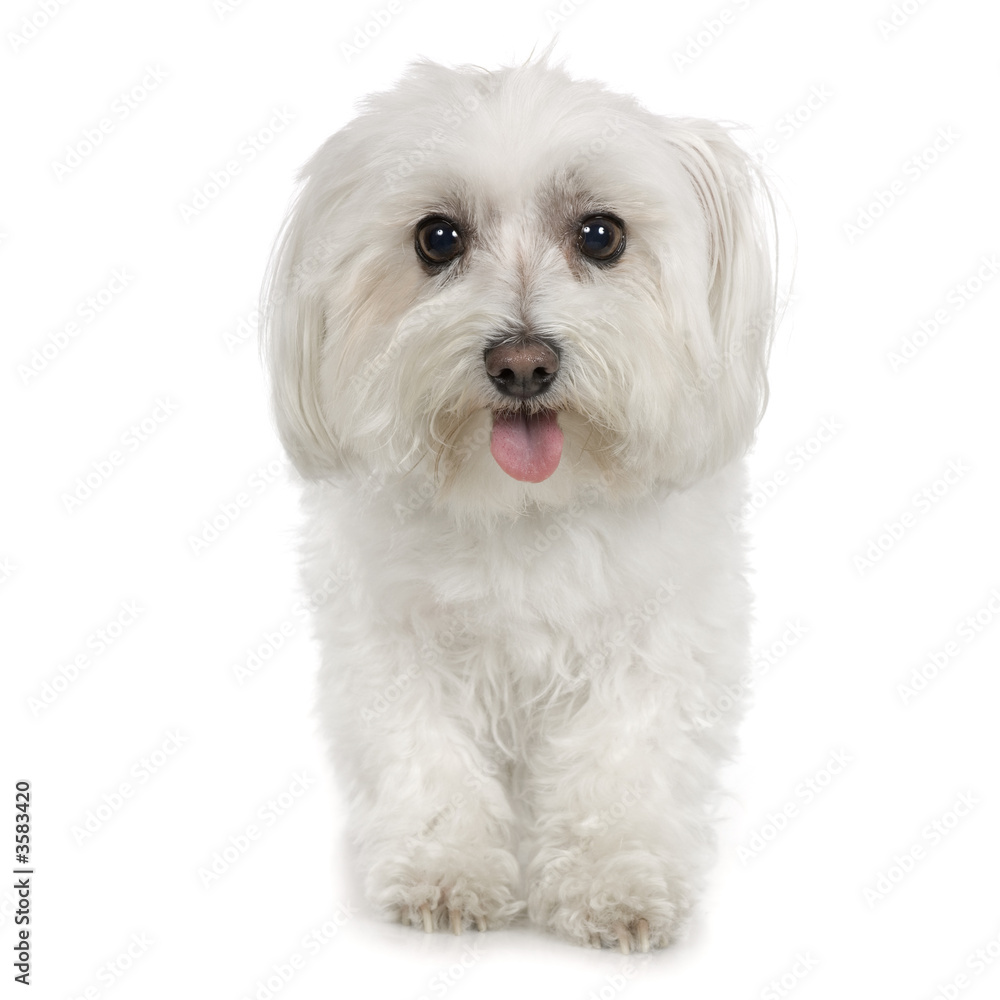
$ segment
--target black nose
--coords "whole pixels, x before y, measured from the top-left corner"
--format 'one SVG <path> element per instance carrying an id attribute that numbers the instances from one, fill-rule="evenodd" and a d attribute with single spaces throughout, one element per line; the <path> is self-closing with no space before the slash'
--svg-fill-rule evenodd
<path id="1" fill-rule="evenodd" d="M 496 388 L 505 395 L 525 399 L 531 398 L 545 392 L 552 384 L 559 369 L 559 360 L 554 350 L 539 340 L 531 338 L 503 343 L 486 351 L 485 362 L 487 373 Z"/>

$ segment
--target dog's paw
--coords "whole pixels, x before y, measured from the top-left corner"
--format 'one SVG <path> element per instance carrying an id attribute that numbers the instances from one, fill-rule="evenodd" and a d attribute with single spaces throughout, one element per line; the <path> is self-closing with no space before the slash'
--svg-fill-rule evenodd
<path id="1" fill-rule="evenodd" d="M 529 883 L 528 914 L 534 923 L 548 928 L 566 940 L 588 947 L 616 947 L 626 954 L 666 946 L 678 937 L 692 906 L 692 891 L 682 880 L 674 876 L 660 858 L 640 850 L 616 852 L 604 857 L 573 851 L 549 850 L 538 857 L 533 865 Z"/>
<path id="2" fill-rule="evenodd" d="M 519 873 L 517 860 L 510 852 L 497 848 L 488 848 L 475 853 L 454 853 L 433 858 L 418 856 L 381 865 L 370 874 L 369 893 L 374 903 L 384 912 L 395 916 L 404 924 L 429 932 L 447 930 L 459 935 L 463 930 L 474 928 L 481 931 L 504 927 L 525 908 L 518 894 Z"/>

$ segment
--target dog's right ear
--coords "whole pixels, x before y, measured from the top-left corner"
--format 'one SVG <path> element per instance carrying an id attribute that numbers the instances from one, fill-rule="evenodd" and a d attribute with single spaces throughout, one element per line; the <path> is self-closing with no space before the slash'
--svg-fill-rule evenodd
<path id="1" fill-rule="evenodd" d="M 777 284 L 777 228 L 775 204 L 759 165 L 735 143 L 728 130 L 715 123 L 697 119 L 668 119 L 668 139 L 689 177 L 704 213 L 708 236 L 710 282 L 708 299 L 715 353 L 700 376 L 699 389 L 713 387 L 728 413 L 728 426 L 738 431 L 757 426 L 767 400 L 767 362 L 772 336 L 780 315 Z"/>
<path id="2" fill-rule="evenodd" d="M 261 294 L 261 348 L 270 380 L 273 411 L 279 438 L 296 469 L 306 478 L 322 478 L 340 467 L 340 449 L 323 411 L 320 390 L 320 363 L 327 328 L 323 292 L 326 255 L 316 233 L 316 220 L 325 214 L 317 203 L 317 178 L 310 178 L 299 194 L 274 247 Z M 303 174 L 311 173 L 308 165 Z"/>

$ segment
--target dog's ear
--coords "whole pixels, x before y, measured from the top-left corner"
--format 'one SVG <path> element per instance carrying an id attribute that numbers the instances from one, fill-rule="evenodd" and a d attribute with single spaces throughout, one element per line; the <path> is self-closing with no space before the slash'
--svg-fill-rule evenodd
<path id="1" fill-rule="evenodd" d="M 713 329 L 714 356 L 699 376 L 701 390 L 718 389 L 720 400 L 728 404 L 731 427 L 757 427 L 767 400 L 767 359 L 777 316 L 776 277 L 777 253 L 774 203 L 757 163 L 735 143 L 724 128 L 707 120 L 671 119 L 668 137 L 692 183 L 706 218 L 709 246 L 709 275 L 708 306 Z"/>
<path id="2" fill-rule="evenodd" d="M 313 176 L 303 186 L 276 242 L 263 286 L 260 311 L 262 319 L 261 347 L 270 378 L 273 410 L 279 437 L 296 469 L 306 478 L 321 478 L 340 467 L 340 450 L 323 412 L 320 390 L 320 364 L 326 332 L 326 320 L 322 276 L 328 257 L 317 234 L 317 221 L 326 215 L 318 201 L 319 185 Z M 308 165 L 303 173 L 308 178 L 312 165 Z"/>

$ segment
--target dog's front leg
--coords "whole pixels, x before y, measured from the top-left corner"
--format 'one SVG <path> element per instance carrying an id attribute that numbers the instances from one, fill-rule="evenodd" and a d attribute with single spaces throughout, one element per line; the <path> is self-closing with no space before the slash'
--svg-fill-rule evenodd
<path id="1" fill-rule="evenodd" d="M 375 908 L 425 930 L 501 927 L 522 909 L 518 863 L 513 852 L 513 817 L 498 765 L 473 738 L 471 724 L 459 707 L 461 696 L 434 657 L 399 639 L 388 648 L 384 636 L 378 651 L 366 654 L 363 662 L 327 665 L 324 702 L 341 772 L 350 777 L 352 829 L 359 843 L 367 896 Z"/>
<path id="2" fill-rule="evenodd" d="M 620 946 L 623 951 L 663 946 L 675 938 L 689 913 L 702 869 L 712 859 L 706 800 L 714 771 L 714 752 L 687 726 L 677 706 L 677 689 L 667 679 L 633 665 L 630 677 L 612 676 L 590 685 L 545 721 L 541 737 L 528 762 L 528 787 L 533 810 L 532 858 L 526 874 L 529 918 L 567 939 L 588 946 Z"/>

